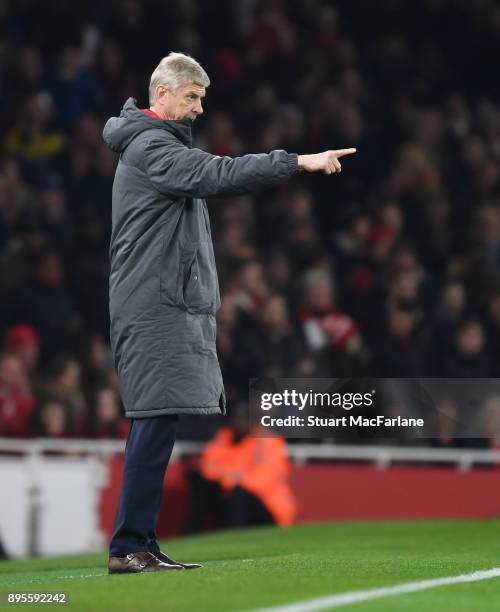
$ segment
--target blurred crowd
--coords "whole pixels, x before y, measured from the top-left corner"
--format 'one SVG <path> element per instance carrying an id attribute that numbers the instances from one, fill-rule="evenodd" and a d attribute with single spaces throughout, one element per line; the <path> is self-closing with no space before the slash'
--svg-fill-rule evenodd
<path id="1" fill-rule="evenodd" d="M 500 51 L 500 6 L 494 1 L 440 0 L 363 2 L 354 0 L 180 0 L 43 3 L 25 0 L 1 3 L 2 32 L 0 72 L 0 336 L 0 436 L 126 437 L 127 430 L 108 344 L 107 286 L 111 191 L 116 159 L 101 140 L 102 125 L 131 95 L 145 108 L 150 72 L 171 49 L 191 54 L 206 68 L 212 80 L 203 115 L 194 127 L 195 145 L 220 156 L 281 149 L 308 154 L 331 148 L 357 147 L 358 155 L 345 160 L 341 176 L 303 176 L 258 195 L 209 201 L 222 299 L 218 320 L 218 349 L 229 402 L 247 397 L 250 377 L 500 377 L 500 88 L 494 76 Z"/>

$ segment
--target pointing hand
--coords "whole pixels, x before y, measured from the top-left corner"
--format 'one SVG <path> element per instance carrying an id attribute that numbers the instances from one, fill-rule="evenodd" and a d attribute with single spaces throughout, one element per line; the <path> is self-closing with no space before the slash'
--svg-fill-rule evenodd
<path id="1" fill-rule="evenodd" d="M 316 154 L 304 155 L 298 156 L 298 163 L 300 168 L 308 172 L 314 172 L 321 171 L 326 174 L 341 173 L 341 165 L 339 159 L 344 156 L 353 154 L 356 152 L 356 148 L 345 148 L 347 149 L 331 150 Z"/>

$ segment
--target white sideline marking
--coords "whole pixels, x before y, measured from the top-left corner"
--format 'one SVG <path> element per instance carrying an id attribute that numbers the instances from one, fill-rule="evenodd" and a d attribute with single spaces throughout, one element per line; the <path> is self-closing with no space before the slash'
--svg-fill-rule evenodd
<path id="1" fill-rule="evenodd" d="M 34 584 L 45 583 L 48 579 L 58 580 L 62 580 L 84 578 L 90 578 L 97 577 L 108 576 L 108 573 L 99 573 L 97 574 L 76 575 L 54 576 L 49 576 L 32 579 L 25 580 L 8 585 L 3 585 L 7 588 L 21 587 L 24 584 Z"/>
<path id="2" fill-rule="evenodd" d="M 445 585 L 480 581 L 500 577 L 500 568 L 493 568 L 489 570 L 476 571 L 472 573 L 427 580 L 416 582 L 405 583 L 393 586 L 359 591 L 354 591 L 307 600 L 297 603 L 260 609 L 255 612 L 313 612 L 340 607 L 346 605 L 394 595 L 410 593 Z"/>
<path id="3" fill-rule="evenodd" d="M 69 579 L 88 578 L 99 577 L 108 575 L 108 573 L 99 573 L 95 574 L 77 575 L 79 574 L 63 576 L 54 577 L 58 580 L 61 579 Z"/>

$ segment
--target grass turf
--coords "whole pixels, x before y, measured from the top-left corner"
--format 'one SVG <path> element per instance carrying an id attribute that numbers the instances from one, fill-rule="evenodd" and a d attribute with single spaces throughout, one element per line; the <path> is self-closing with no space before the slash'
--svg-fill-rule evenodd
<path id="1" fill-rule="evenodd" d="M 104 554 L 0 562 L 0 592 L 68 592 L 70 610 L 166 610 L 170 612 L 220 612 L 252 609 L 290 603 L 331 594 L 466 573 L 500 566 L 499 520 L 471 521 L 348 522 L 303 525 L 288 529 L 264 528 L 211 534 L 174 540 L 164 544 L 164 550 L 175 558 L 185 561 L 201 561 L 205 567 L 195 571 L 108 576 Z M 500 609 L 500 577 L 482 582 L 444 586 L 426 591 L 349 605 L 346 609 L 362 612 L 423 611 L 457 612 L 470 611 L 492 612 Z"/>

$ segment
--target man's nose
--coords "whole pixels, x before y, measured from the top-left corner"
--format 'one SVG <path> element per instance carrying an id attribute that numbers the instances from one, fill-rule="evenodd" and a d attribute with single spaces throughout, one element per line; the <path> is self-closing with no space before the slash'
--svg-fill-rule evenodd
<path id="1" fill-rule="evenodd" d="M 200 100 L 198 100 L 196 105 L 195 109 L 194 109 L 196 113 L 200 115 L 203 114 L 204 111 L 203 110 L 202 105 Z"/>

